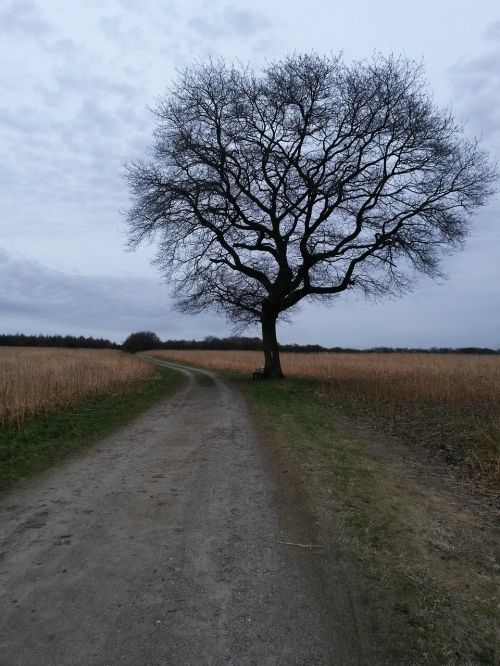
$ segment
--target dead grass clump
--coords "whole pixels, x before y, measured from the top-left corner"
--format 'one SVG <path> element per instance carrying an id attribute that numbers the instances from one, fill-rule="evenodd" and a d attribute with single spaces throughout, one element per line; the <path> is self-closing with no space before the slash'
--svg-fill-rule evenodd
<path id="1" fill-rule="evenodd" d="M 120 390 L 150 375 L 154 370 L 151 365 L 139 359 L 119 351 L 101 350 L 31 348 L 0 347 L 0 426 L 13 425 L 21 425 L 24 420 L 31 415 L 60 408 L 76 402 L 90 395 L 99 394 L 107 394 Z"/>

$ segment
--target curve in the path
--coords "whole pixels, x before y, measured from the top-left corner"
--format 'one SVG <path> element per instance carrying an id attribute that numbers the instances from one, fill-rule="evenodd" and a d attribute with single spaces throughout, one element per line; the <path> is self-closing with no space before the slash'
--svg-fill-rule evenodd
<path id="1" fill-rule="evenodd" d="M 216 664 L 361 664 L 356 646 L 332 640 L 327 609 L 318 598 L 318 590 L 307 570 L 314 570 L 317 552 L 279 544 L 306 540 L 304 521 L 292 508 L 284 511 L 259 438 L 241 396 L 222 379 L 208 371 L 179 368 L 188 380 L 181 390 L 93 448 L 22 485 L 2 499 L 0 517 L 0 664 L 29 666 L 111 664 L 149 665 Z"/>

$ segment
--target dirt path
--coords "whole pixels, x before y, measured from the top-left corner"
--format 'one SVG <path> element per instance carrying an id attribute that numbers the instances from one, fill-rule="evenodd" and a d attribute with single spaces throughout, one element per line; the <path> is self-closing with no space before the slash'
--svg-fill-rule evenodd
<path id="1" fill-rule="evenodd" d="M 188 381 L 178 394 L 154 407 L 128 426 L 79 457 L 66 462 L 2 498 L 0 520 L 0 662 L 2 666 L 103 664 L 157 665 L 208 664 L 370 664 L 363 656 L 351 600 L 339 591 L 337 602 L 322 597 L 320 571 L 324 571 L 322 549 L 306 549 L 277 542 L 309 543 L 316 537 L 306 512 L 283 497 L 277 475 L 270 466 L 242 399 L 226 382 L 208 372 L 184 370 Z"/>

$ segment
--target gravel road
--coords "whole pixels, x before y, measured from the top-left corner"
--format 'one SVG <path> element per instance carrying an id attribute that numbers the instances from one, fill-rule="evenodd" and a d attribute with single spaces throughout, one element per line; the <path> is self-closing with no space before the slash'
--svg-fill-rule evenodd
<path id="1" fill-rule="evenodd" d="M 284 470 L 275 470 L 242 398 L 227 382 L 209 372 L 183 369 L 187 382 L 175 396 L 161 402 L 127 426 L 84 453 L 23 484 L 2 498 L 0 516 L 0 662 L 2 666 L 152 665 L 285 664 L 370 664 L 363 657 L 352 604 L 342 591 L 336 599 L 323 593 L 324 553 L 322 548 L 309 549 L 278 542 L 309 543 L 315 539 L 313 523 L 298 503 L 283 496 Z"/>

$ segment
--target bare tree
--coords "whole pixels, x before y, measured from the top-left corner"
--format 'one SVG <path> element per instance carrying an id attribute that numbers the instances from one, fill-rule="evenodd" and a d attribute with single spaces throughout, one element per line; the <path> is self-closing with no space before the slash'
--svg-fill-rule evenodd
<path id="1" fill-rule="evenodd" d="M 468 141 L 450 113 L 435 108 L 418 65 L 403 58 L 381 57 L 348 65 L 339 57 L 297 55 L 269 65 L 260 76 L 247 68 L 209 61 L 187 69 L 154 110 L 158 121 L 150 160 L 128 165 L 128 178 L 134 201 L 128 213 L 131 246 L 156 236 L 158 241 L 157 266 L 172 281 L 180 310 L 191 313 L 214 307 L 237 323 L 261 322 L 265 356 L 265 376 L 282 377 L 275 322 L 305 299 L 324 299 L 354 288 L 375 296 L 408 290 L 418 272 L 438 277 L 440 255 L 463 244 L 471 214 L 488 201 L 497 172 L 476 141 Z"/>

